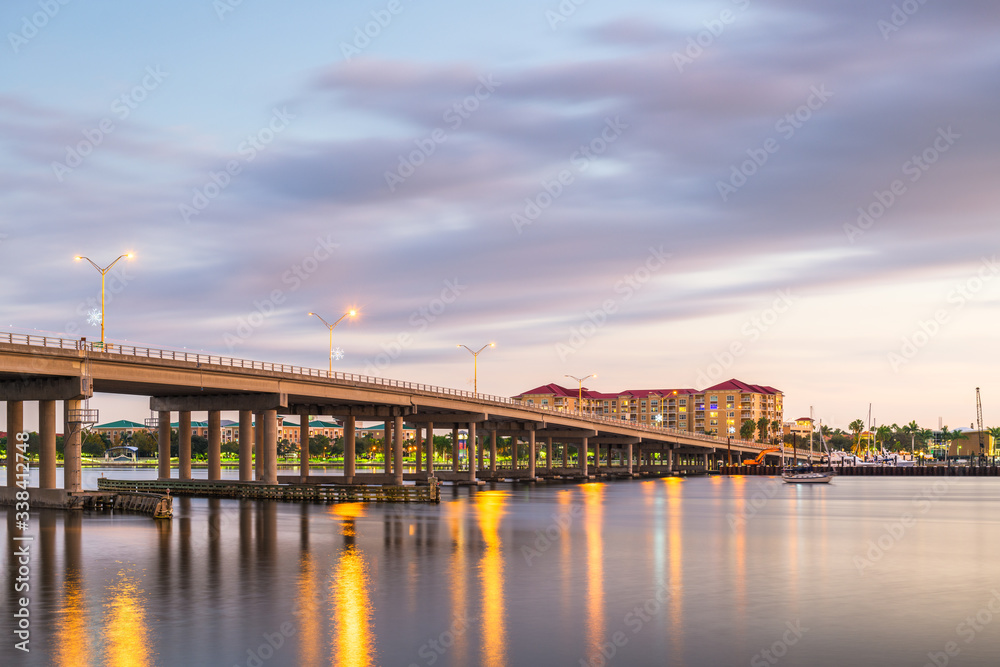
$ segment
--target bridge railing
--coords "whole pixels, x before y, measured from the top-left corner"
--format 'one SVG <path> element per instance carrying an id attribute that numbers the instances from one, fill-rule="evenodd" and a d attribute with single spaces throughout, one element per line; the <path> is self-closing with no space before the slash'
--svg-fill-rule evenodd
<path id="1" fill-rule="evenodd" d="M 718 446 L 729 444 L 759 449 L 767 445 L 735 438 L 729 439 L 667 427 L 638 423 L 623 419 L 576 410 L 558 410 L 548 407 L 531 405 L 508 397 L 477 393 L 463 390 L 392 379 L 323 370 L 319 369 L 183 351 L 143 347 L 55 337 L 0 332 L 0 343 L 6 342 L 12 344 L 74 350 L 137 357 L 188 362 L 236 368 L 285 373 L 352 383 L 397 388 L 429 394 L 471 399 L 485 405 L 511 406 L 543 414 L 558 414 L 658 434 L 670 434 L 703 441 Z"/>

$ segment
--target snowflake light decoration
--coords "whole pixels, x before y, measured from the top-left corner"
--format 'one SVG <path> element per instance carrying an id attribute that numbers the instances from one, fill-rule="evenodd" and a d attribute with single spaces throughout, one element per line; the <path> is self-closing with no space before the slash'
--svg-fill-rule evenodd
<path id="1" fill-rule="evenodd" d="M 332 359 L 338 361 L 343 359 L 345 355 L 344 350 L 338 347 L 333 350 L 331 355 Z"/>
<path id="2" fill-rule="evenodd" d="M 100 326 L 102 319 L 102 315 L 100 309 L 95 308 L 88 312 L 87 317 L 87 321 L 89 325 L 96 326 Z"/>

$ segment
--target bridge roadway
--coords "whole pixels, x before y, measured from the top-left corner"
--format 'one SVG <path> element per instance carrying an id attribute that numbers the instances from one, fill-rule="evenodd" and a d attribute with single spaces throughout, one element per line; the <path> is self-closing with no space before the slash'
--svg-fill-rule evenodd
<path id="1" fill-rule="evenodd" d="M 96 393 L 149 396 L 158 434 L 159 478 L 170 479 L 170 415 L 178 413 L 179 450 L 178 479 L 191 479 L 191 412 L 208 412 L 208 478 L 218 481 L 221 471 L 221 411 L 239 411 L 239 480 L 277 484 L 277 414 L 301 416 L 300 442 L 309 442 L 308 416 L 329 415 L 343 420 L 345 448 L 344 476 L 310 476 L 307 448 L 301 448 L 301 475 L 281 477 L 280 482 L 363 484 L 402 484 L 404 480 L 427 481 L 433 431 L 450 427 L 455 442 L 459 428 L 467 428 L 468 455 L 465 463 L 454 460 L 451 471 L 434 470 L 437 478 L 472 484 L 484 478 L 533 478 L 559 475 L 586 479 L 595 472 L 584 455 L 571 468 L 567 446 L 593 453 L 599 465 L 602 452 L 608 465 L 617 454 L 616 471 L 626 475 L 653 469 L 668 472 L 681 463 L 705 465 L 711 452 L 730 453 L 738 461 L 757 454 L 764 445 L 621 421 L 608 417 L 534 407 L 512 399 L 395 380 L 201 354 L 127 346 L 107 345 L 79 340 L 0 333 L 0 400 L 6 401 L 8 434 L 23 430 L 24 401 L 38 401 L 40 440 L 39 489 L 55 489 L 56 401 L 64 402 L 64 492 L 81 490 L 81 430 L 97 418 L 82 402 Z M 382 473 L 357 473 L 355 462 L 355 427 L 356 420 L 385 422 L 385 465 Z M 527 466 L 513 470 L 497 469 L 497 436 L 513 437 L 519 452 L 527 447 Z M 417 430 L 416 473 L 403 473 L 403 423 Z M 7 446 L 7 487 L 16 485 L 15 448 Z M 545 465 L 536 470 L 537 446 L 545 447 Z M 554 443 L 562 444 L 562 461 L 553 462 Z"/>

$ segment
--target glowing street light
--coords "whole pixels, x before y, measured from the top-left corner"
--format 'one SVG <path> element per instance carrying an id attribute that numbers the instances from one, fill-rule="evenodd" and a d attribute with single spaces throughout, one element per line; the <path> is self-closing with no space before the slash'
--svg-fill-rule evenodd
<path id="1" fill-rule="evenodd" d="M 474 357 L 474 393 L 478 395 L 478 384 L 477 379 L 478 371 L 477 367 L 478 355 L 488 347 L 495 347 L 495 343 L 492 342 L 485 345 L 475 352 L 463 344 L 458 344 L 457 347 L 463 347 L 469 351 Z"/>
<path id="2" fill-rule="evenodd" d="M 568 374 L 564 376 L 578 381 L 579 385 L 578 408 L 579 412 L 583 412 L 582 403 L 582 385 L 584 381 L 590 378 L 596 378 L 598 374 L 593 374 L 580 378 Z"/>
<path id="3" fill-rule="evenodd" d="M 132 252 L 121 255 L 105 268 L 102 268 L 89 258 L 84 256 L 75 256 L 74 259 L 78 261 L 82 259 L 87 261 L 96 269 L 100 272 L 102 277 L 101 284 L 101 347 L 104 348 L 105 336 L 105 279 L 106 275 L 115 264 L 123 258 L 127 258 L 131 259 L 133 256 Z"/>
<path id="4" fill-rule="evenodd" d="M 316 316 L 329 330 L 329 375 L 332 376 L 333 346 L 333 330 L 345 317 L 353 317 L 357 314 L 356 310 L 352 309 L 344 313 L 336 322 L 335 321 L 332 325 L 319 315 L 313 312 L 309 312 L 307 316 Z"/>

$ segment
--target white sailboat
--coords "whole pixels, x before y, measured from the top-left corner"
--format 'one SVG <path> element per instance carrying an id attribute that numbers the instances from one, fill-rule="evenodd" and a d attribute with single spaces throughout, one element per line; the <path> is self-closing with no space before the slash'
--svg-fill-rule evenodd
<path id="1" fill-rule="evenodd" d="M 802 484 L 829 483 L 833 477 L 833 472 L 820 472 L 812 470 L 812 435 L 810 434 L 809 444 L 810 448 L 809 455 L 809 464 L 806 466 L 800 466 L 792 468 L 786 468 L 782 473 L 782 480 L 787 483 Z M 812 408 L 810 408 L 810 420 L 812 420 Z M 820 421 L 820 433 L 822 439 L 822 427 Z"/>

